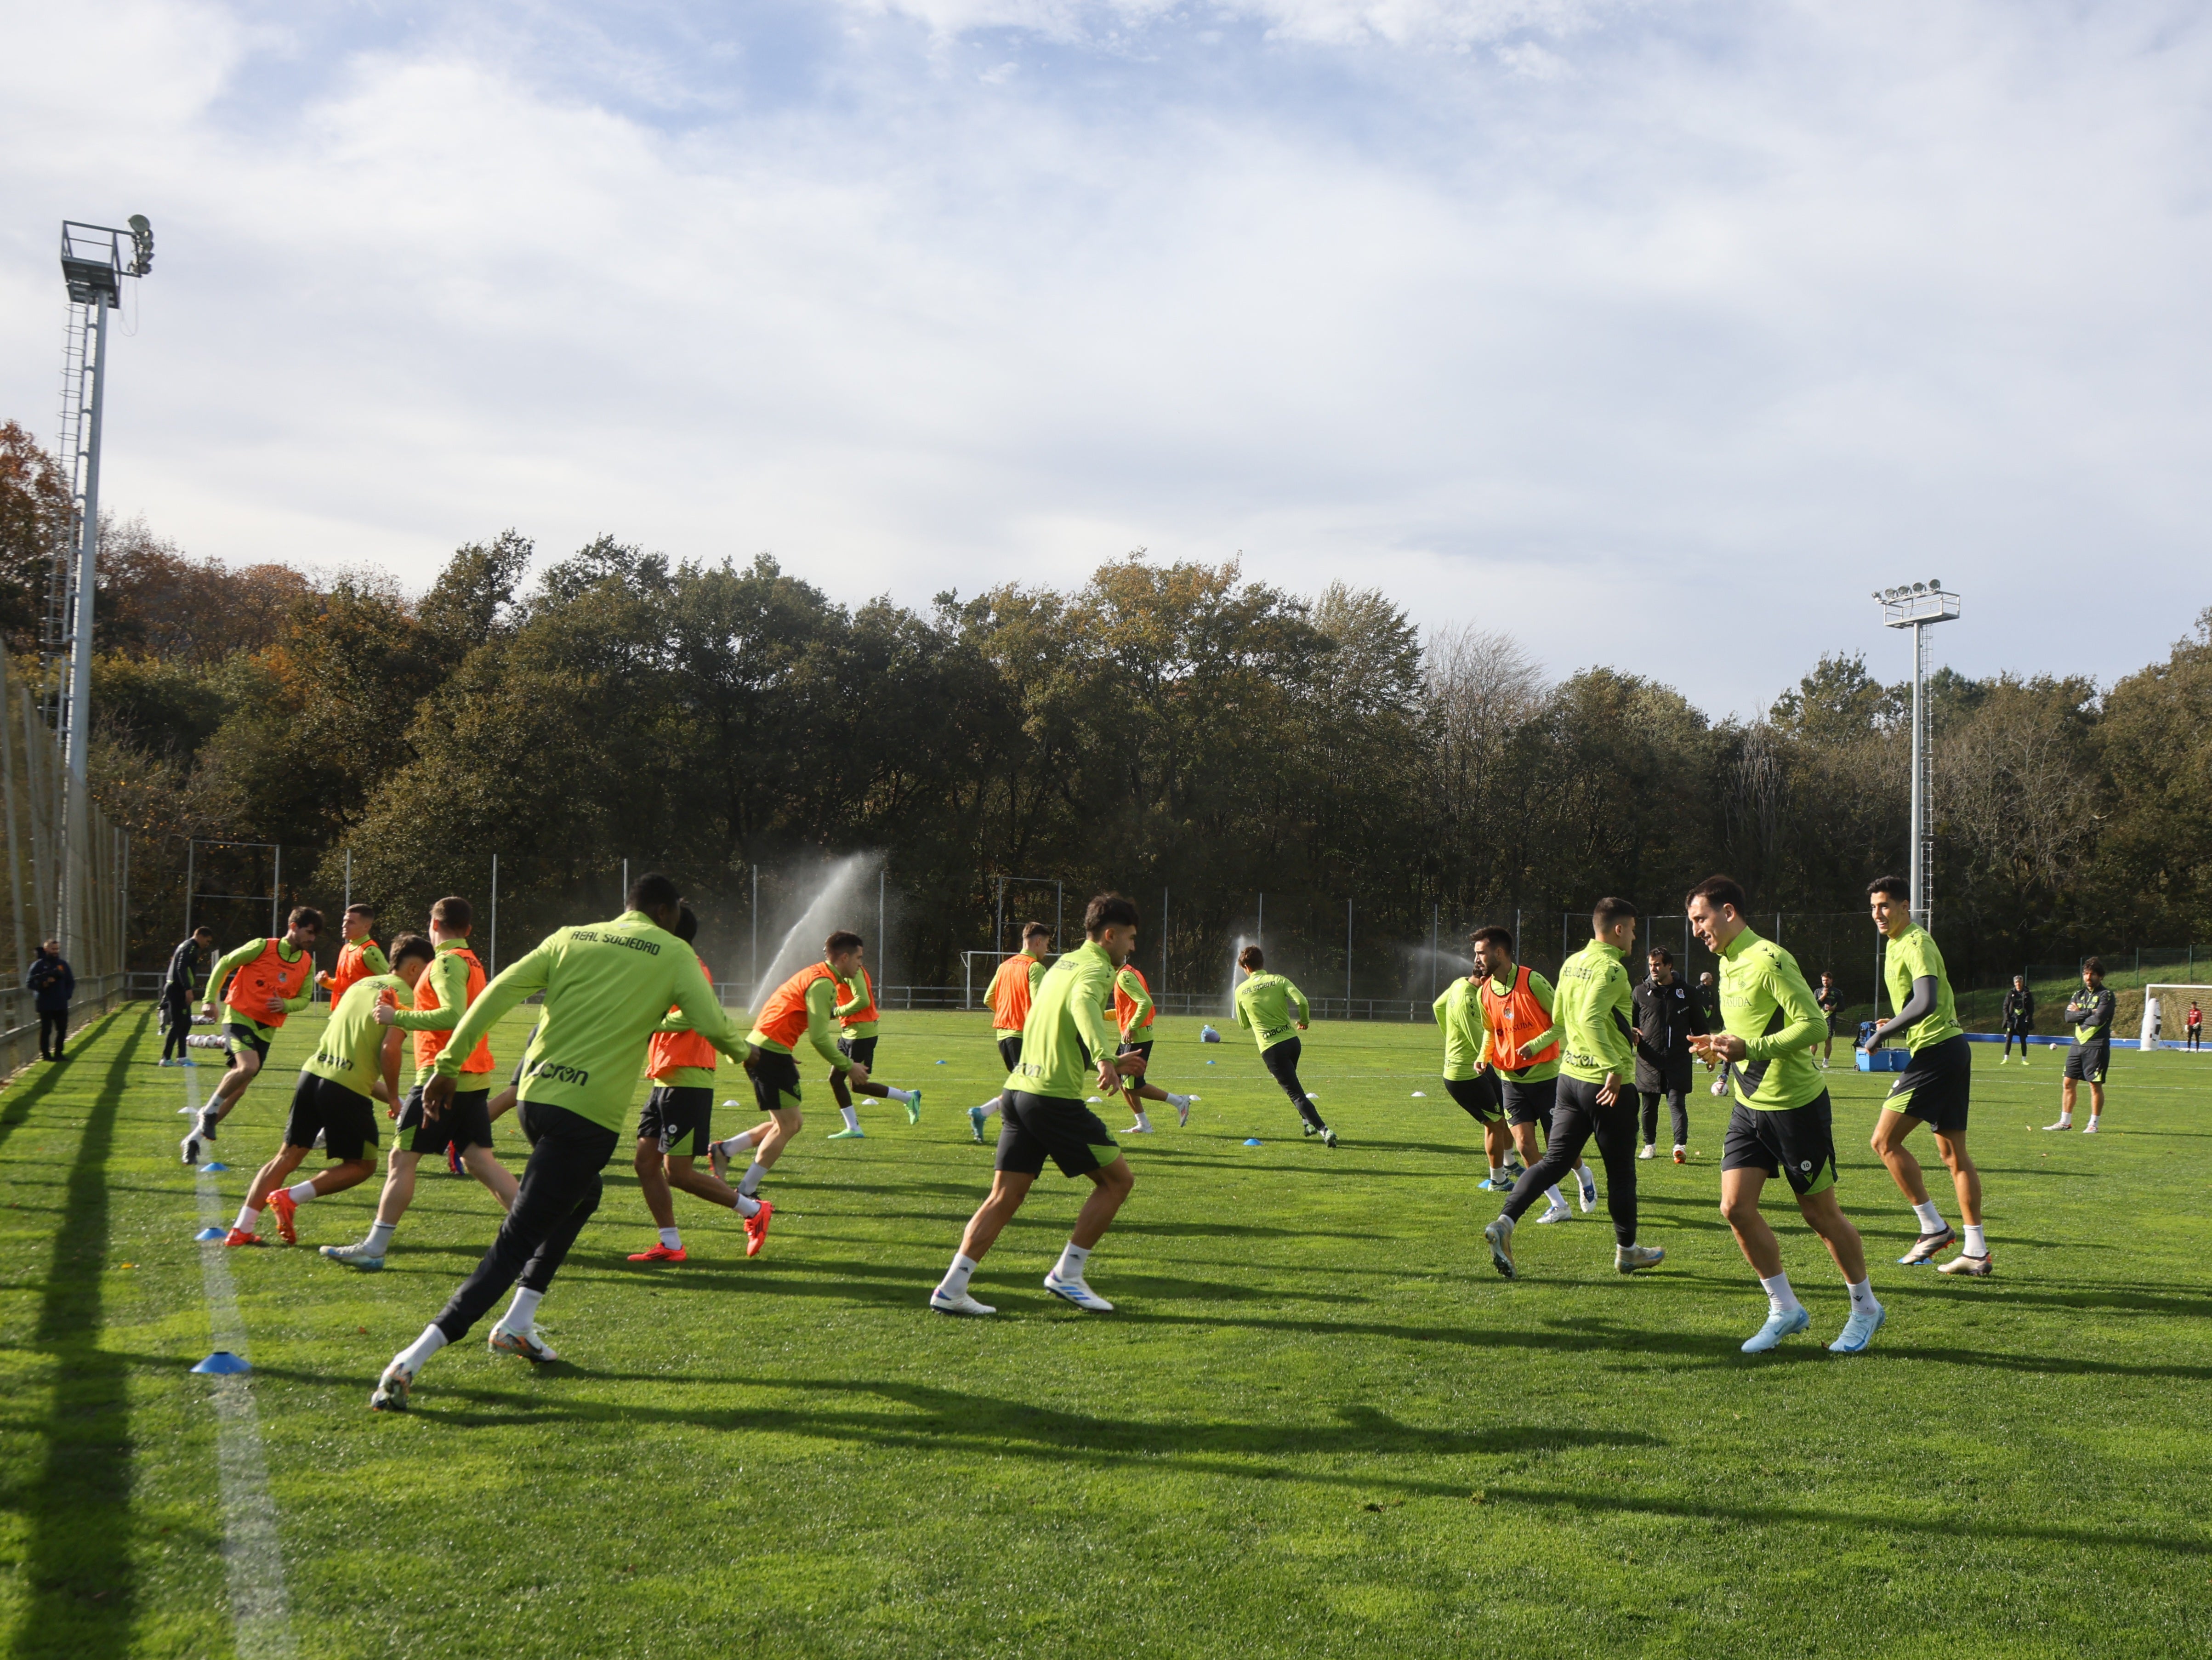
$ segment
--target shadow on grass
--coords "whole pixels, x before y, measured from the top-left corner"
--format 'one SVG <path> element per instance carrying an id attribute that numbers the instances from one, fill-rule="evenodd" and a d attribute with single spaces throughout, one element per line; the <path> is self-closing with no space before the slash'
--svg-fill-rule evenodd
<path id="1" fill-rule="evenodd" d="M 130 1067 L 148 1027 L 143 1013 L 106 1065 L 70 1173 L 65 1205 L 44 1289 L 34 1341 L 53 1368 L 52 1394 L 45 1425 L 47 1453 L 43 1476 L 22 1494 L 28 1605 L 12 1654 L 82 1660 L 130 1652 L 137 1608 L 135 1566 L 130 1554 L 132 1444 L 129 1428 L 129 1359 L 102 1350 L 103 1288 L 109 1237 L 108 1160 Z"/>
<path id="2" fill-rule="evenodd" d="M 71 1061 L 57 1063 L 40 1063 L 44 1068 L 34 1076 L 6 1087 L 0 1098 L 0 1143 L 3 1143 L 24 1122 L 40 1102 L 76 1073 Z M 119 1015 L 111 1012 L 75 1036 L 76 1065 L 81 1065 L 86 1048 L 106 1034 Z"/>

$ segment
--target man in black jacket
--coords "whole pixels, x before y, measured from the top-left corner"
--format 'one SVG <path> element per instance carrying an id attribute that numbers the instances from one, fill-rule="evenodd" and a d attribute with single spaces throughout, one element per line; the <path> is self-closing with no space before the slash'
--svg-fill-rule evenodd
<path id="1" fill-rule="evenodd" d="M 68 1031 L 69 1006 L 74 991 L 74 975 L 70 964 L 61 957 L 59 941 L 51 939 L 43 943 L 26 971 L 24 986 L 34 994 L 35 1007 L 40 1016 L 41 1058 L 56 1062 L 63 1058 L 63 1044 Z"/>
<path id="2" fill-rule="evenodd" d="M 161 1006 L 165 1037 L 161 1066 L 193 1065 L 187 1052 L 191 1025 L 191 1009 L 201 968 L 212 949 L 214 936 L 211 929 L 202 925 L 173 951 L 162 987 Z"/>
<path id="3" fill-rule="evenodd" d="M 2014 1040 L 2019 1040 L 2023 1066 L 2028 1063 L 2028 1037 L 2033 1030 L 2035 1000 L 2022 976 L 2015 976 L 2004 1000 L 2002 1016 L 2004 1045 L 2000 1065 L 2008 1061 Z"/>
<path id="4" fill-rule="evenodd" d="M 1631 994 L 1635 1018 L 1635 1085 L 1642 1098 L 1642 1158 L 1655 1157 L 1658 1104 L 1663 1093 L 1672 1118 L 1674 1162 L 1685 1163 L 1688 1128 L 1686 1098 L 1692 1079 L 1692 1056 L 1687 1040 L 1692 1035 L 1705 1035 L 1710 1028 L 1698 995 L 1676 972 L 1670 952 L 1655 946 L 1648 954 L 1650 974 Z"/>

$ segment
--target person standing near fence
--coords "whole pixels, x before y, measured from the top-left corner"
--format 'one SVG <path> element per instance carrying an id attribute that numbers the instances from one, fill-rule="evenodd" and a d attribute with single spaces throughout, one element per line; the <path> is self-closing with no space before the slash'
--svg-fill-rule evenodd
<path id="1" fill-rule="evenodd" d="M 188 1044 L 191 1025 L 191 1007 L 200 968 L 214 942 L 213 930 L 203 925 L 174 948 L 165 974 L 160 1003 L 164 1034 L 164 1049 L 159 1066 L 196 1065 L 189 1057 Z"/>
<path id="2" fill-rule="evenodd" d="M 1674 1163 L 1686 1163 L 1688 1126 L 1686 1096 L 1692 1083 L 1691 1036 L 1704 1036 L 1709 1030 L 1698 1000 L 1676 972 L 1670 952 L 1655 946 L 1648 954 L 1649 975 L 1633 991 L 1636 1033 L 1635 1084 L 1641 1098 L 1641 1158 L 1655 1158 L 1658 1107 L 1663 1095 L 1671 1117 Z"/>
<path id="3" fill-rule="evenodd" d="M 2033 1029 L 2034 1012 L 2034 998 L 2023 976 L 2015 975 L 2004 1000 L 2002 1019 L 2005 1043 L 1999 1064 L 2008 1063 L 2014 1042 L 2019 1041 L 2022 1065 L 2028 1064 L 2029 1046 L 2028 1040 Z"/>
<path id="4" fill-rule="evenodd" d="M 35 1008 L 40 1018 L 40 1042 L 42 1059 L 57 1062 L 64 1058 L 64 1043 L 68 1030 L 69 1009 L 75 985 L 72 968 L 62 956 L 58 939 L 43 941 L 26 970 L 24 986 L 33 994 Z"/>

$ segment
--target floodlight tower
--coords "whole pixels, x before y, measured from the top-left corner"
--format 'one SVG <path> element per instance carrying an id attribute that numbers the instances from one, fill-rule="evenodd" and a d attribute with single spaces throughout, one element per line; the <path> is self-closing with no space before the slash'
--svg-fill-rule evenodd
<path id="1" fill-rule="evenodd" d="M 1943 591 L 1939 580 L 1910 584 L 1878 591 L 1872 596 L 1881 605 L 1885 626 L 1911 631 L 1913 655 L 1911 723 L 1911 830 L 1908 874 L 1911 912 L 1923 927 L 1931 925 L 1933 840 L 1929 820 L 1933 762 L 1928 734 L 1925 683 L 1928 666 L 1926 628 L 1960 616 L 1960 596 Z"/>
<path id="2" fill-rule="evenodd" d="M 61 231 L 60 259 L 70 306 L 64 353 L 60 450 L 70 476 L 71 512 L 68 536 L 53 550 L 40 651 L 43 679 L 65 655 L 68 672 L 48 692 L 53 725 L 64 738 L 69 776 L 64 833 L 72 848 L 81 842 L 88 822 L 87 791 L 91 696 L 90 680 L 99 528 L 99 477 L 109 312 L 118 304 L 123 277 L 143 278 L 151 269 L 154 238 L 145 216 L 133 215 L 126 230 L 65 221 Z M 82 895 L 71 891 L 64 875 L 72 861 L 56 860 L 58 928 L 69 955 L 82 951 Z"/>

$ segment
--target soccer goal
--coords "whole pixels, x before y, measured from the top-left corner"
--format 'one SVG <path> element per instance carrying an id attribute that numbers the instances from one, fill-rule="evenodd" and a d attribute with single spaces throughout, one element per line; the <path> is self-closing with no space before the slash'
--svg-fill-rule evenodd
<path id="1" fill-rule="evenodd" d="M 2146 1051 L 2162 1047 L 2180 1047 L 2184 1040 L 2189 1007 L 2193 1001 L 2201 1007 L 2212 1003 L 2212 986 L 2187 984 L 2147 985 L 2138 1047 Z"/>

